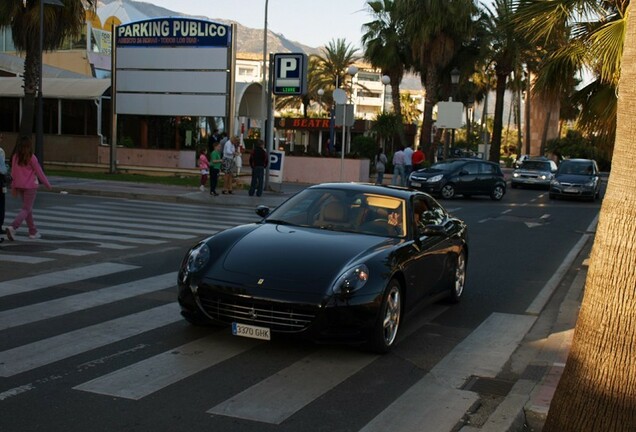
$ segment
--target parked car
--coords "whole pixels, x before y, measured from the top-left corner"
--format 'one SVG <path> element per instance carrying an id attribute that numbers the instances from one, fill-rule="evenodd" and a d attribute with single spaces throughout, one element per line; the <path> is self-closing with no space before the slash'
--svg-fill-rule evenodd
<path id="1" fill-rule="evenodd" d="M 546 158 L 542 158 L 538 159 L 529 159 L 524 161 L 519 168 L 512 172 L 511 187 L 514 188 L 521 186 L 538 186 L 548 188 L 550 187 L 550 183 L 554 175 L 557 170 L 557 166 L 555 162 Z"/>
<path id="2" fill-rule="evenodd" d="M 514 161 L 513 166 L 516 169 L 520 168 L 523 162 L 530 159 L 530 156 L 526 154 L 525 155 L 521 155 Z"/>
<path id="3" fill-rule="evenodd" d="M 562 161 L 555 175 L 550 184 L 549 195 L 550 200 L 560 197 L 570 197 L 587 199 L 593 201 L 599 197 L 601 184 L 599 172 L 596 161 L 589 159 L 568 159 Z"/>
<path id="4" fill-rule="evenodd" d="M 411 188 L 440 196 L 445 199 L 450 199 L 461 193 L 466 197 L 473 195 L 488 195 L 494 200 L 500 200 L 506 193 L 506 182 L 500 167 L 492 162 L 469 158 L 461 158 L 459 159 L 451 159 L 433 164 L 429 167 L 415 171 L 409 176 L 408 183 Z"/>
<path id="5" fill-rule="evenodd" d="M 349 183 L 317 184 L 298 193 L 272 211 L 262 205 L 256 210 L 262 221 L 225 230 L 199 242 L 187 252 L 178 272 L 178 299 L 183 317 L 193 324 L 212 323 L 230 325 L 234 335 L 269 340 L 282 335 L 301 335 L 315 340 L 360 343 L 377 352 L 386 352 L 393 346 L 405 315 L 417 305 L 447 297 L 454 302 L 459 301 L 464 290 L 468 254 L 467 227 L 463 221 L 453 217 L 434 199 L 427 194 L 399 187 Z"/>

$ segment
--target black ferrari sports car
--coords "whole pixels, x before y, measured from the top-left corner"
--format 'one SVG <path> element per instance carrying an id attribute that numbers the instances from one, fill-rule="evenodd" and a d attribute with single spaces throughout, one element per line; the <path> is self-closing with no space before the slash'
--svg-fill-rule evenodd
<path id="1" fill-rule="evenodd" d="M 419 303 L 435 301 L 445 297 L 456 303 L 464 291 L 468 253 L 467 228 L 464 222 L 451 216 L 435 199 L 425 193 L 397 187 L 350 183 L 333 183 L 312 186 L 298 193 L 273 210 L 263 206 L 257 207 L 257 214 L 263 218 L 260 222 L 238 226 L 218 233 L 198 243 L 185 254 L 178 275 L 178 299 L 184 318 L 194 324 L 229 324 L 234 335 L 269 340 L 283 334 L 302 335 L 317 341 L 359 343 L 376 352 L 386 352 L 394 345 L 403 317 Z"/>

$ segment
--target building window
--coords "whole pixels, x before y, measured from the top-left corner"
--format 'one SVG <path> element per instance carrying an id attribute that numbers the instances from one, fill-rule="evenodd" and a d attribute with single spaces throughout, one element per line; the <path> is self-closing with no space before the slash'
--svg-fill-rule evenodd
<path id="1" fill-rule="evenodd" d="M 239 67 L 238 72 L 239 75 L 242 76 L 253 76 L 254 74 L 254 70 L 253 68 Z"/>

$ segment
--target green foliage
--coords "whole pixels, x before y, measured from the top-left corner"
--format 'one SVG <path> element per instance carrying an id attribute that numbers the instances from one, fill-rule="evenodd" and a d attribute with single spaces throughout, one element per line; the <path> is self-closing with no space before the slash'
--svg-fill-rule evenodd
<path id="1" fill-rule="evenodd" d="M 377 151 L 377 147 L 376 142 L 372 137 L 364 136 L 356 136 L 352 142 L 352 152 L 358 155 L 362 158 L 367 158 L 372 161 Z"/>
<path id="2" fill-rule="evenodd" d="M 564 138 L 553 139 L 548 141 L 546 147 L 547 151 L 556 155 L 560 158 L 577 158 L 598 159 L 600 153 L 594 144 L 593 141 L 583 136 L 579 131 L 573 130 L 569 130 Z"/>
<path id="3" fill-rule="evenodd" d="M 375 123 L 372 127 L 372 130 L 377 133 L 380 137 L 387 138 L 391 138 L 398 133 L 401 126 L 398 116 L 394 113 L 388 113 L 384 113 L 378 114 L 376 118 Z"/>

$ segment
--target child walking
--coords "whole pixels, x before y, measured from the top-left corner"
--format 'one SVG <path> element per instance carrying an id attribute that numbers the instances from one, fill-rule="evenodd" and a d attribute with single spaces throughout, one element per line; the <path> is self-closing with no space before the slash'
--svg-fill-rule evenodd
<path id="1" fill-rule="evenodd" d="M 12 158 L 12 165 L 11 172 L 13 179 L 11 187 L 13 196 L 19 196 L 22 200 L 22 207 L 12 223 L 6 230 L 6 237 L 11 241 L 15 240 L 15 234 L 18 229 L 25 220 L 28 227 L 29 238 L 33 239 L 37 239 L 41 237 L 34 223 L 32 210 L 39 184 L 39 182 L 43 183 L 49 190 L 52 187 L 42 170 L 37 158 L 33 153 L 32 145 L 30 137 L 25 136 L 20 138 L 16 151 Z"/>
<path id="2" fill-rule="evenodd" d="M 207 182 L 208 178 L 210 165 L 207 156 L 207 150 L 205 147 L 201 147 L 200 151 L 199 160 L 199 166 L 201 175 L 200 184 L 200 191 L 205 191 L 205 186 Z"/>

